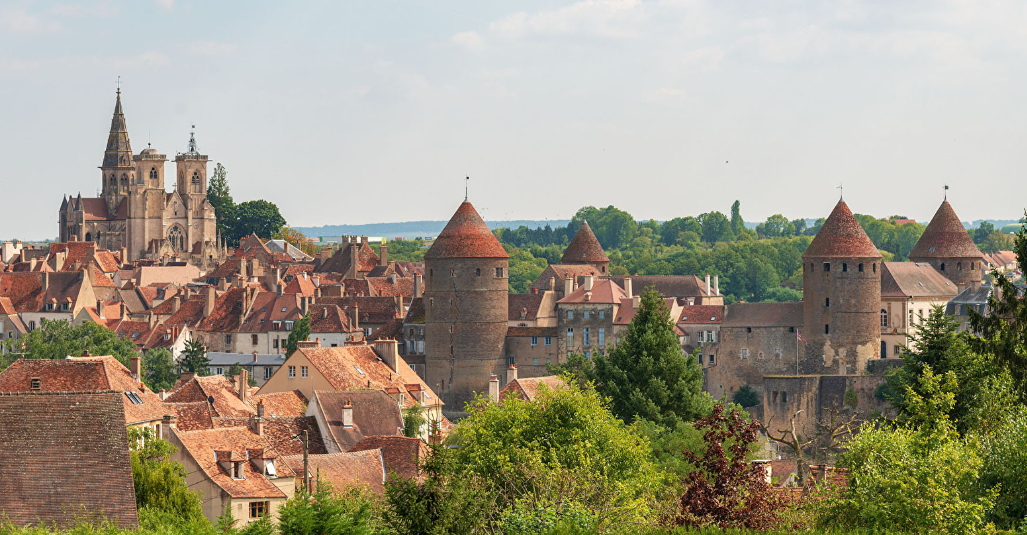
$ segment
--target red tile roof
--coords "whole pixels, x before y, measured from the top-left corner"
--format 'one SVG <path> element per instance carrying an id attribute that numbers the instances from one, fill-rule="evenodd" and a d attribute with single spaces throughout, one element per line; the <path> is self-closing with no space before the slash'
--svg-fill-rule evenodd
<path id="1" fill-rule="evenodd" d="M 306 412 L 308 401 L 299 389 L 286 392 L 274 392 L 255 395 L 250 398 L 250 404 L 256 406 L 259 402 L 263 402 L 265 416 L 274 417 L 302 417 Z"/>
<path id="2" fill-rule="evenodd" d="M 138 523 L 127 432 L 120 392 L 91 392 L 87 393 L 38 393 L 0 394 L 0 508 L 6 521 L 18 525 L 45 523 L 64 528 L 71 528 L 86 517 L 103 517 L 119 527 L 135 529 Z"/>
<path id="3" fill-rule="evenodd" d="M 413 277 L 396 277 L 394 283 L 391 277 L 369 277 L 365 279 L 374 295 L 391 297 L 402 296 L 409 299 L 413 297 Z"/>
<path id="4" fill-rule="evenodd" d="M 336 297 L 322 297 L 315 300 L 316 305 L 335 305 L 341 308 L 345 314 L 352 314 L 352 310 L 355 305 L 359 314 L 358 323 L 384 324 L 395 318 L 399 317 L 400 313 L 396 300 L 390 297 Z"/>
<path id="5" fill-rule="evenodd" d="M 512 293 L 508 295 L 508 321 L 520 321 L 520 320 L 533 321 L 537 319 L 539 309 L 542 303 L 544 295 L 543 293 L 531 294 L 520 294 Z"/>
<path id="6" fill-rule="evenodd" d="M 176 416 L 175 424 L 178 429 L 182 431 L 190 431 L 214 428 L 213 419 L 213 412 L 208 402 L 204 401 L 195 402 L 181 403 L 165 402 L 165 406 L 168 411 Z"/>
<path id="7" fill-rule="evenodd" d="M 557 327 L 508 327 L 506 337 L 513 337 L 548 336 L 555 337 L 557 334 Z"/>
<path id="8" fill-rule="evenodd" d="M 958 287 L 932 265 L 925 262 L 883 262 L 882 266 L 881 281 L 881 295 L 887 297 L 940 297 L 948 300 L 958 294 Z"/>
<path id="9" fill-rule="evenodd" d="M 632 281 L 632 290 L 635 295 L 641 295 L 646 288 L 652 286 L 664 296 L 681 298 L 690 297 L 706 297 L 710 295 L 706 292 L 705 281 L 694 275 L 671 275 L 667 276 L 659 275 L 641 276 L 635 275 L 630 277 Z M 624 280 L 628 277 L 622 276 L 609 277 L 623 288 L 625 284 Z"/>
<path id="10" fill-rule="evenodd" d="M 363 486 L 377 494 L 384 493 L 385 468 L 382 453 L 380 449 L 372 449 L 367 451 L 314 455 L 309 455 L 308 463 L 311 486 L 317 477 L 332 484 L 333 490 L 340 491 L 353 486 Z M 303 455 L 288 455 L 281 458 L 297 473 L 298 484 L 302 478 L 303 468 Z"/>
<path id="11" fill-rule="evenodd" d="M 708 305 L 687 305 L 682 307 L 682 311 L 677 322 L 683 324 L 718 324 L 723 322 L 724 306 Z"/>
<path id="12" fill-rule="evenodd" d="M 561 259 L 561 264 L 585 264 L 608 263 L 609 259 L 603 249 L 586 220 L 579 227 L 575 235 L 571 241 Z"/>
<path id="13" fill-rule="evenodd" d="M 397 476 L 406 479 L 417 477 L 419 473 L 419 468 L 421 461 L 428 453 L 428 448 L 420 439 L 401 436 L 371 436 L 362 440 L 349 451 L 353 452 L 380 449 L 385 462 L 387 477 L 393 477 Z"/>
<path id="14" fill-rule="evenodd" d="M 980 258 L 982 254 L 962 224 L 948 201 L 944 201 L 935 214 L 909 255 L 910 259 L 945 258 Z"/>
<path id="15" fill-rule="evenodd" d="M 542 385 L 551 390 L 566 388 L 567 384 L 563 379 L 558 376 L 542 376 L 544 377 L 524 378 L 519 378 L 511 381 L 500 390 L 500 401 L 509 396 L 517 397 L 529 401 L 533 401 L 537 396 Z"/>
<path id="16" fill-rule="evenodd" d="M 268 440 L 255 434 L 247 427 L 228 427 L 207 430 L 185 431 L 178 432 L 177 436 L 186 451 L 196 462 L 208 478 L 233 498 L 286 498 L 285 494 L 250 461 L 242 462 L 244 479 L 234 479 L 218 461 L 218 452 L 229 452 L 234 458 L 248 459 L 248 450 L 262 450 L 265 458 L 277 459 L 279 455 L 274 445 Z M 276 470 L 279 478 L 294 477 L 295 473 L 284 463 L 276 463 Z"/>
<path id="17" fill-rule="evenodd" d="M 339 306 L 332 304 L 316 304 L 310 308 L 310 313 L 311 333 L 346 333 L 356 331 L 351 326 L 350 315 L 343 311 Z"/>
<path id="18" fill-rule="evenodd" d="M 209 397 L 214 397 L 214 402 L 212 406 L 214 417 L 246 417 L 256 412 L 253 407 L 239 399 L 238 389 L 227 377 L 220 375 L 202 377 L 194 377 L 182 384 L 176 383 L 171 393 L 165 401 L 171 403 L 207 402 Z"/>
<path id="19" fill-rule="evenodd" d="M 403 426 L 402 415 L 396 399 L 380 390 L 364 390 L 358 391 L 314 392 L 322 420 L 328 425 L 329 436 L 324 438 L 332 440 L 341 451 L 348 451 L 367 436 L 380 435 L 401 435 Z M 351 427 L 344 427 L 342 420 L 343 407 L 347 402 L 351 402 L 353 419 Z"/>
<path id="20" fill-rule="evenodd" d="M 727 306 L 723 322 L 723 327 L 801 327 L 804 323 L 802 302 L 796 303 L 740 303 Z"/>
<path id="21" fill-rule="evenodd" d="M 593 287 L 591 291 L 586 290 L 584 286 L 580 286 L 577 290 L 559 300 L 558 303 L 564 304 L 575 303 L 588 303 L 619 304 L 622 299 L 628 297 L 622 288 L 612 281 L 608 280 L 602 280 L 593 282 Z"/>
<path id="22" fill-rule="evenodd" d="M 508 254 L 471 204 L 465 200 L 460 206 L 439 235 L 425 254 L 425 260 L 448 258 L 509 258 Z"/>
<path id="23" fill-rule="evenodd" d="M 803 254 L 803 258 L 840 257 L 864 257 L 874 259 L 881 259 L 881 254 L 853 215 L 844 201 L 840 201 L 836 206 Z"/>

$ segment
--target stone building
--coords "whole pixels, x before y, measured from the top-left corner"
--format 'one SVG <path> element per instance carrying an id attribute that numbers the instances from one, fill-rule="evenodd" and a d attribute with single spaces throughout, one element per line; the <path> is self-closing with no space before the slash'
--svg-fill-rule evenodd
<path id="1" fill-rule="evenodd" d="M 957 285 L 959 292 L 968 287 L 975 290 L 981 286 L 983 273 L 982 255 L 946 199 L 939 208 L 909 256 L 911 262 L 929 263 L 936 268 L 946 277 Z"/>
<path id="2" fill-rule="evenodd" d="M 166 155 L 149 146 L 136 155 L 132 153 L 119 88 L 106 148 L 101 165 L 101 192 L 99 197 L 83 198 L 81 194 L 65 198 L 59 210 L 59 241 L 91 241 L 108 250 L 126 249 L 125 262 L 141 258 L 160 260 L 180 259 L 208 268 L 223 260 L 224 252 L 218 245 L 214 209 L 206 199 L 208 157 L 198 151 L 195 136 L 191 132 L 187 152 L 176 154 L 175 189 L 169 194 L 165 189 L 165 173 Z"/>

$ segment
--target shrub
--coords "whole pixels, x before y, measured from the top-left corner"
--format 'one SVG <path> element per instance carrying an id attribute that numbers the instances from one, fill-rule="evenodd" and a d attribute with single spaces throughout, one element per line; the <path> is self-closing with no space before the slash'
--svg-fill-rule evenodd
<path id="1" fill-rule="evenodd" d="M 744 385 L 735 392 L 732 400 L 737 404 L 743 407 L 752 407 L 757 405 L 761 402 L 759 394 L 748 385 Z"/>

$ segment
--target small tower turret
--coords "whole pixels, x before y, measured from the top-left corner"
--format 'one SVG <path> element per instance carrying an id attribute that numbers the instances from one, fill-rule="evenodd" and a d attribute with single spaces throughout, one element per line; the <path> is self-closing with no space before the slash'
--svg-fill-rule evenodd
<path id="1" fill-rule="evenodd" d="M 583 221 L 564 253 L 561 260 L 561 264 L 575 264 L 594 265 L 602 274 L 606 274 L 610 261 L 586 220 Z"/>
<path id="2" fill-rule="evenodd" d="M 909 255 L 910 261 L 917 262 L 930 263 L 957 286 L 960 291 L 968 287 L 979 288 L 982 282 L 982 254 L 962 224 L 947 199 L 941 205 Z"/>

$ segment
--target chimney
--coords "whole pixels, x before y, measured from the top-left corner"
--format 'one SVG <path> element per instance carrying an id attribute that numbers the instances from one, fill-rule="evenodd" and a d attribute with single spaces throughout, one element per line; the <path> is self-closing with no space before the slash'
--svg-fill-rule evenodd
<path id="1" fill-rule="evenodd" d="M 141 381 L 141 357 L 137 356 L 132 356 L 134 357 L 130 357 L 130 369 L 132 377 L 136 381 Z"/>
<path id="2" fill-rule="evenodd" d="M 127 251 L 126 247 L 121 247 L 120 251 L 121 263 L 125 265 L 128 261 L 127 256 Z"/>
<path id="3" fill-rule="evenodd" d="M 388 265 L 388 250 L 387 245 L 383 238 L 383 240 L 380 246 L 379 253 L 380 259 L 379 266 L 383 266 L 383 267 Z"/>
<path id="4" fill-rule="evenodd" d="M 555 276 L 551 276 L 549 282 L 549 286 L 548 290 L 556 292 L 555 281 Z"/>
<path id="5" fill-rule="evenodd" d="M 573 280 L 570 276 L 564 279 L 564 297 L 566 297 L 573 293 Z"/>
<path id="6" fill-rule="evenodd" d="M 162 417 L 162 422 L 160 436 L 164 440 L 170 440 L 171 431 L 176 415 L 167 415 L 167 414 Z M 161 390 L 162 394 L 165 391 Z"/>
<path id="7" fill-rule="evenodd" d="M 214 287 L 210 285 L 207 285 L 206 300 L 204 307 L 204 312 L 203 317 L 206 318 L 210 316 L 213 312 L 214 306 L 216 299 L 216 293 Z"/>
<path id="8" fill-rule="evenodd" d="M 258 361 L 258 354 L 255 350 L 253 353 L 253 363 L 257 363 Z"/>
<path id="9" fill-rule="evenodd" d="M 248 262 L 246 259 L 241 259 L 239 263 L 239 279 L 240 283 L 245 283 L 248 278 L 247 272 Z"/>
<path id="10" fill-rule="evenodd" d="M 185 382 L 191 381 L 193 379 L 197 376 L 197 372 L 184 372 L 184 371 L 180 373 L 180 377 L 179 380 Z"/>
<path id="11" fill-rule="evenodd" d="M 97 300 L 96 305 L 97 313 L 100 319 L 106 319 L 105 316 L 105 307 L 102 301 L 101 300 Z"/>
<path id="12" fill-rule="evenodd" d="M 304 316 L 308 314 L 309 308 L 309 297 L 300 295 L 300 302 L 301 314 Z"/>
<path id="13" fill-rule="evenodd" d="M 395 340 L 383 340 L 385 339 L 372 342 L 372 348 L 375 352 L 385 363 L 391 370 L 398 373 L 397 367 L 398 361 L 398 342 Z"/>
<path id="14" fill-rule="evenodd" d="M 29 266 L 29 271 L 35 271 L 35 268 L 37 263 L 37 259 L 34 257 L 30 259 Z M 59 271 L 60 267 L 58 267 Z"/>
<path id="15" fill-rule="evenodd" d="M 586 275 L 584 278 L 584 287 L 587 292 L 591 292 L 593 288 L 594 282 L 594 275 Z"/>
<path id="16" fill-rule="evenodd" d="M 533 287 L 531 292 L 533 295 L 537 295 L 539 292 L 539 288 L 537 287 Z"/>
<path id="17" fill-rule="evenodd" d="M 173 298 L 172 308 L 173 314 L 178 312 L 180 308 L 181 302 L 181 298 L 177 295 L 176 294 Z"/>
<path id="18" fill-rule="evenodd" d="M 413 297 L 416 298 L 422 297 L 421 293 L 422 291 L 422 276 L 418 273 L 414 273 L 414 282 Z"/>
<path id="19" fill-rule="evenodd" d="M 248 369 L 243 368 L 237 376 L 238 398 L 244 403 L 246 403 L 248 398 Z M 254 359 L 256 359 L 256 353 L 254 353 Z"/>
<path id="20" fill-rule="evenodd" d="M 358 305 L 354 304 L 352 308 L 353 314 L 352 328 L 356 330 L 360 330 L 359 323 L 359 310 Z"/>
<path id="21" fill-rule="evenodd" d="M 510 364 L 507 370 L 507 379 L 506 384 L 510 383 L 518 378 L 517 376 L 518 372 L 516 366 L 512 364 Z"/>
<path id="22" fill-rule="evenodd" d="M 358 279 L 359 267 L 359 251 L 360 245 L 356 243 L 349 244 L 350 267 L 347 274 L 346 278 Z"/>
<path id="23" fill-rule="evenodd" d="M 148 325 L 151 330 L 154 327 L 156 323 L 155 319 L 155 315 L 152 310 L 151 310 L 148 315 Z"/>
<path id="24" fill-rule="evenodd" d="M 120 318 L 125 318 L 126 316 L 126 304 L 123 302 L 121 302 L 119 308 Z"/>
<path id="25" fill-rule="evenodd" d="M 265 411 L 263 403 L 263 400 L 259 400 L 257 404 L 257 410 L 256 415 L 251 415 L 250 422 L 252 431 L 259 436 L 264 436 L 264 419 Z"/>
<path id="26" fill-rule="evenodd" d="M 707 272 L 706 275 L 705 279 L 706 293 L 708 296 L 712 295 L 711 290 L 711 280 L 709 272 Z"/>
<path id="27" fill-rule="evenodd" d="M 719 275 L 715 275 L 714 278 L 714 291 L 715 295 L 719 296 L 720 295 L 719 286 Z"/>
<path id="28" fill-rule="evenodd" d="M 632 296 L 632 308 L 637 309 L 640 307 L 640 300 L 641 300 L 640 296 Z"/>
<path id="29" fill-rule="evenodd" d="M 499 399 L 499 382 L 498 377 L 494 374 L 492 374 L 488 382 L 488 392 L 489 398 L 493 403 L 498 403 Z"/>
<path id="30" fill-rule="evenodd" d="M 49 272 L 47 271 L 48 272 L 43 272 L 42 285 L 42 289 L 44 292 L 48 290 L 49 282 Z"/>
<path id="31" fill-rule="evenodd" d="M 353 409 L 351 401 L 347 400 L 344 404 L 342 408 L 342 420 L 344 428 L 353 428 Z"/>
<path id="32" fill-rule="evenodd" d="M 631 277 L 625 277 L 623 280 L 624 288 L 625 292 L 628 297 L 632 297 L 634 295 L 633 290 L 633 282 Z"/>

